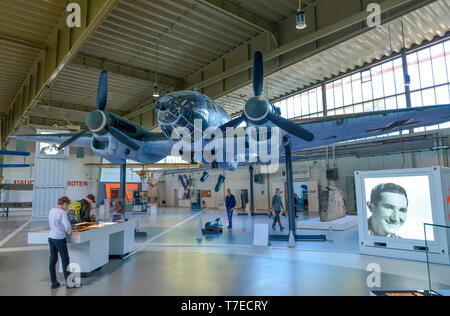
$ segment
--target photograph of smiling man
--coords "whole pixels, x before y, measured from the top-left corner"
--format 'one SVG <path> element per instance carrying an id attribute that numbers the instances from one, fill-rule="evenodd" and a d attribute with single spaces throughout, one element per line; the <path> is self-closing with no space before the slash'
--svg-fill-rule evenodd
<path id="1" fill-rule="evenodd" d="M 429 180 L 427 176 L 411 176 L 409 177 L 371 178 L 365 180 L 365 184 L 367 212 L 367 229 L 369 236 L 423 240 L 424 238 L 423 223 L 432 223 L 431 201 L 429 189 Z"/>
<path id="2" fill-rule="evenodd" d="M 370 236 L 377 236 L 399 238 L 396 234 L 397 232 L 406 221 L 408 206 L 408 199 L 406 191 L 400 186 L 393 183 L 383 183 L 376 186 L 372 191 L 370 201 L 367 202 L 367 206 L 372 214 L 368 221 L 368 230 Z"/>

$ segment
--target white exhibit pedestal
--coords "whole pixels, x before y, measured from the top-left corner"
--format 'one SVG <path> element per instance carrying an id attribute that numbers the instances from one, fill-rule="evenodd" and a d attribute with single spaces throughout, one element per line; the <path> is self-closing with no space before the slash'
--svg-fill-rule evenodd
<path id="1" fill-rule="evenodd" d="M 316 229 L 329 230 L 330 228 L 335 231 L 343 231 L 358 226 L 358 216 L 351 216 L 347 215 L 347 216 L 332 221 L 326 222 L 321 222 L 320 217 L 316 217 L 304 220 L 297 221 L 297 229 Z"/>
<path id="2" fill-rule="evenodd" d="M 123 256 L 134 250 L 134 221 L 130 220 L 122 223 L 105 223 L 100 225 L 101 227 L 86 231 L 73 233 L 68 243 L 68 247 L 70 262 L 80 265 L 80 273 L 89 273 L 107 264 L 110 256 Z M 28 235 L 28 244 L 48 244 L 48 232 L 30 232 Z M 60 272 L 62 272 L 61 263 L 60 259 Z"/>
<path id="3" fill-rule="evenodd" d="M 269 225 L 267 224 L 254 224 L 254 233 L 253 246 L 261 246 L 265 247 L 269 246 Z"/>

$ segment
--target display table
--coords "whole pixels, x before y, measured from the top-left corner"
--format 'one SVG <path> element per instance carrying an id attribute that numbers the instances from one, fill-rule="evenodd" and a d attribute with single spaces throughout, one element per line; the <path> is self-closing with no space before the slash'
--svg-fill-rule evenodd
<path id="1" fill-rule="evenodd" d="M 68 242 L 68 246 L 70 262 L 79 265 L 81 270 L 80 272 L 85 276 L 107 264 L 109 261 L 110 256 L 117 257 L 122 257 L 134 250 L 134 221 L 130 220 L 129 221 L 117 223 L 110 223 L 110 222 L 99 224 L 97 228 L 92 229 L 80 232 L 74 232 Z M 49 231 L 43 231 L 39 232 L 32 232 L 28 233 L 28 244 L 48 244 Z M 62 272 L 61 263 L 60 259 L 60 272 Z"/>

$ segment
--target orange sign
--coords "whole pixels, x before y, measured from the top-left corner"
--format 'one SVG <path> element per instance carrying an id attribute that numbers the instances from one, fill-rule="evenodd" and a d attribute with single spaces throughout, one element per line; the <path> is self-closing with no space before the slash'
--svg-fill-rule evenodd
<path id="1" fill-rule="evenodd" d="M 133 191 L 134 191 L 138 190 L 138 184 L 126 184 L 126 197 L 125 195 L 126 202 L 131 203 L 133 200 Z M 108 203 L 110 203 L 111 195 L 111 189 L 120 189 L 120 184 L 105 184 L 106 198 L 108 199 Z"/>
<path id="2" fill-rule="evenodd" d="M 201 193 L 201 197 L 204 198 L 211 198 L 212 194 L 211 196 L 211 190 L 202 190 Z"/>

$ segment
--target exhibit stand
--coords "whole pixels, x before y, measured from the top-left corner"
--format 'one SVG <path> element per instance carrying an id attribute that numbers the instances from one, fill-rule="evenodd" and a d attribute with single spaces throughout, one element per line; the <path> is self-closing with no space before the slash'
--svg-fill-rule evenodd
<path id="1" fill-rule="evenodd" d="M 89 276 L 90 273 L 100 268 L 108 263 L 110 257 L 117 257 L 122 258 L 127 254 L 134 250 L 134 229 L 135 227 L 133 219 L 128 221 L 115 223 L 111 222 L 100 223 L 97 228 L 79 232 L 74 232 L 68 242 L 68 246 L 70 262 L 79 265 L 83 276 Z M 49 231 L 42 231 L 38 232 L 32 232 L 28 233 L 28 244 L 48 244 Z M 62 272 L 61 263 L 60 259 L 60 272 Z"/>
<path id="2" fill-rule="evenodd" d="M 449 226 L 449 210 L 450 168 L 433 167 L 429 168 L 391 170 L 369 171 L 355 171 L 359 232 L 360 252 L 364 254 L 422 261 L 428 260 L 432 263 L 450 264 L 449 248 L 450 240 L 450 231 L 427 226 L 425 243 L 424 223 L 445 226 Z"/>
<path id="3" fill-rule="evenodd" d="M 311 229 L 326 230 L 331 229 L 335 231 L 344 231 L 358 226 L 358 217 L 356 216 L 347 215 L 347 216 L 334 220 L 326 222 L 321 221 L 320 217 L 314 217 L 303 220 L 297 221 L 297 229 Z"/>
<path id="4" fill-rule="evenodd" d="M 428 290 L 435 292 L 443 296 L 450 296 L 450 286 L 448 282 L 443 282 L 442 277 L 442 273 L 436 270 L 440 268 L 436 265 L 431 264 L 430 259 L 430 254 L 428 250 L 426 255 L 427 261 L 426 263 L 427 267 Z M 428 248 L 428 240 L 434 237 L 429 235 L 436 232 L 436 231 L 440 231 L 450 236 L 450 226 L 446 226 L 433 224 L 424 223 L 425 243 L 427 250 Z M 432 228 L 431 230 L 428 228 Z M 441 284 L 446 283 L 448 284 Z"/>

